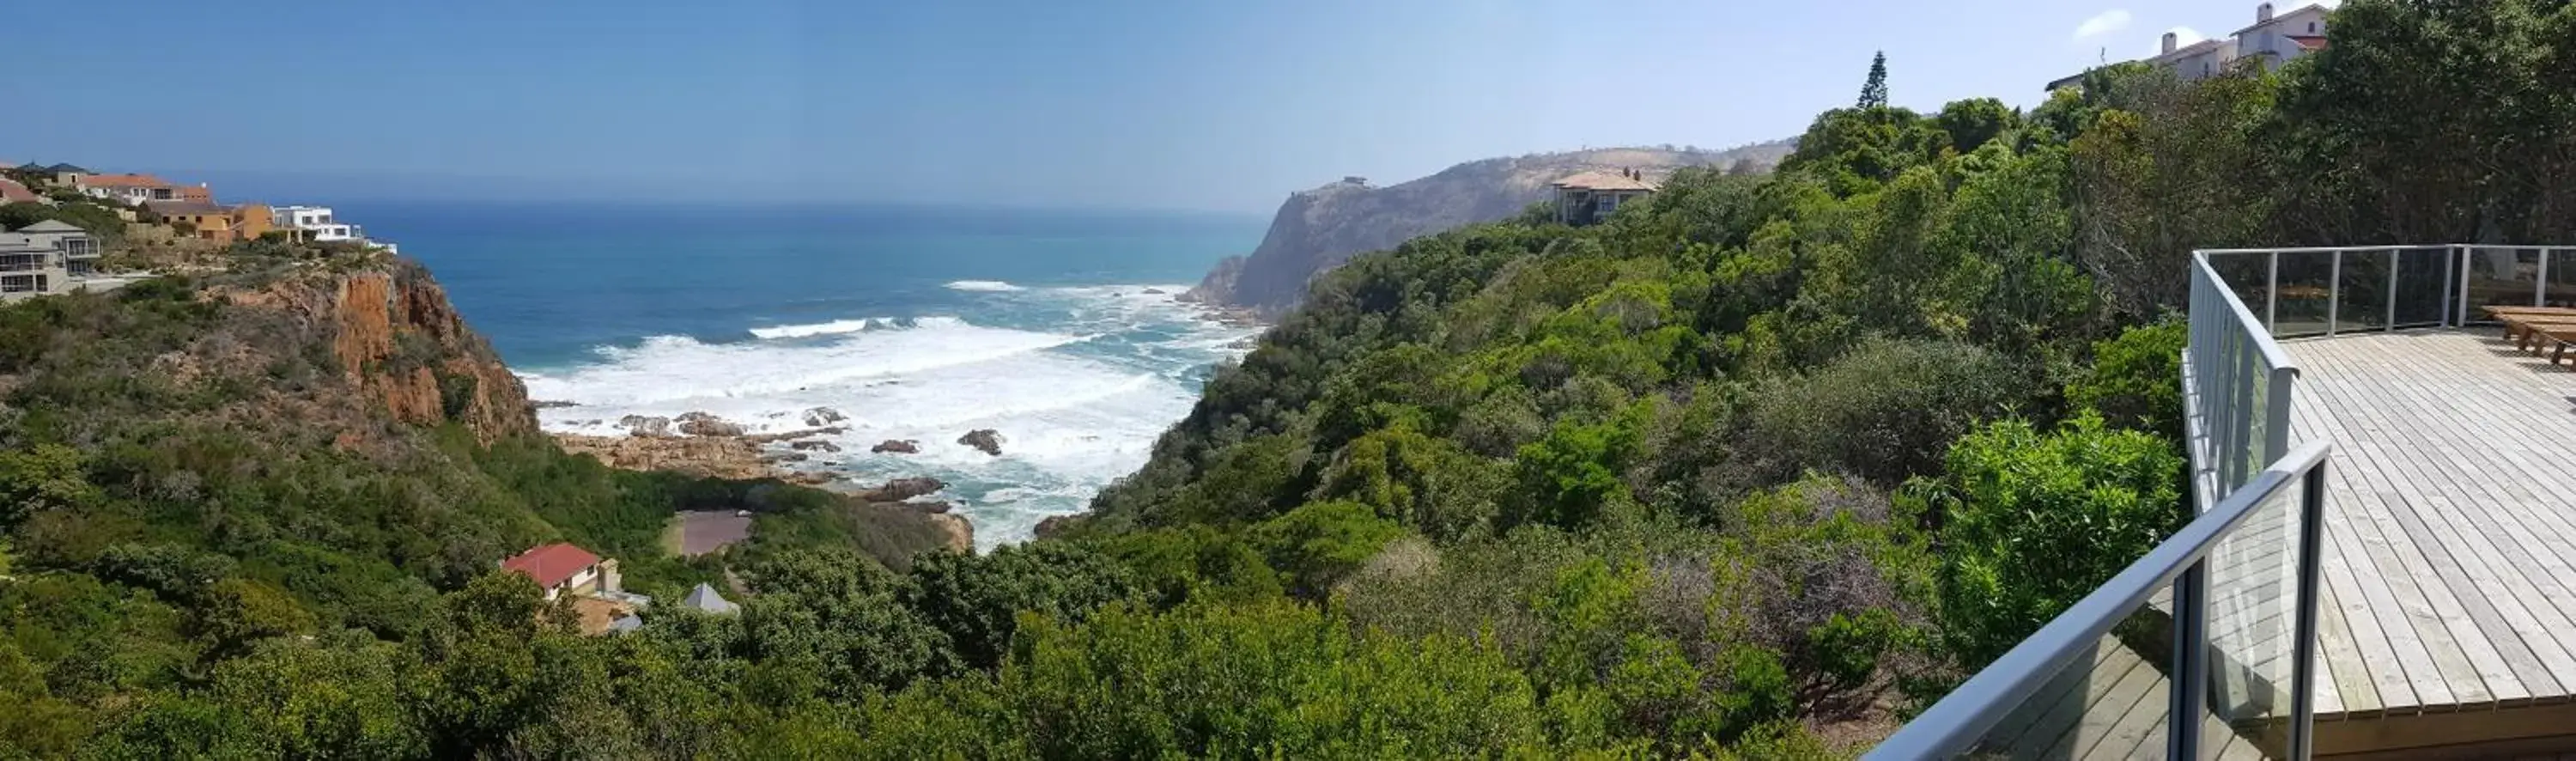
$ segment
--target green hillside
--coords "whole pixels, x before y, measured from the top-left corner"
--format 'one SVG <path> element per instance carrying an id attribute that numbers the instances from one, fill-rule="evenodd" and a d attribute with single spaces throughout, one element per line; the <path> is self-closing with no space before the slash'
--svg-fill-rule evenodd
<path id="1" fill-rule="evenodd" d="M 1603 225 L 1569 229 L 1540 213 L 1417 239 L 1333 269 L 1157 445 L 1153 460 L 1047 539 L 981 556 L 931 553 L 806 495 L 770 505 L 773 541 L 710 561 L 653 560 L 653 527 L 680 502 L 748 499 L 753 488 L 610 472 L 503 429 L 348 412 L 330 338 L 261 316 L 206 282 L 0 307 L 0 522 L 11 542 L 1 574 L 0 756 L 69 757 L 1612 757 L 1829 758 L 1859 751 L 2147 549 L 2185 515 L 2176 377 L 2188 251 L 2206 246 L 2576 239 L 2576 6 L 2556 0 L 2349 0 L 2333 17 L 2333 45 L 2274 74 L 2251 69 L 2193 84 L 2135 66 L 2105 68 L 2025 114 L 1988 99 L 1906 111 L 1903 61 L 1861 87 L 1856 106 L 1821 114 L 1773 176 L 1686 170 Z M 738 577 L 747 593 L 733 617 L 658 609 L 631 635 L 578 637 L 523 578 L 480 572 L 493 551 L 557 535 L 635 555 L 654 584 Z"/>

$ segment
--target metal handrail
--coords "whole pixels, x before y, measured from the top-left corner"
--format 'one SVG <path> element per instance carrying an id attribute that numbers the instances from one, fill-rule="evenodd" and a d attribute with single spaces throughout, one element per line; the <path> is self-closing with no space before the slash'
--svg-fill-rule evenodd
<path id="1" fill-rule="evenodd" d="M 2235 532 L 2256 509 L 2293 482 L 2305 480 L 2304 510 L 2312 516 L 2321 505 L 2323 466 L 2332 446 L 2320 440 L 2301 445 L 2091 593 L 1911 721 L 1867 754 L 1868 759 L 1913 759 L 1946 758 L 1962 754 L 2045 683 L 2070 666 L 2155 593 L 2195 570 L 2217 544 Z M 2168 721 L 2168 727 L 2196 728 L 2201 723 L 2196 719 L 2186 722 Z M 2300 653 L 2301 681 L 2306 679 L 2307 652 Z M 2303 683 L 2295 686 L 2302 701 L 2311 686 Z M 2293 748 L 2292 758 L 2304 757 L 2303 748 Z"/>

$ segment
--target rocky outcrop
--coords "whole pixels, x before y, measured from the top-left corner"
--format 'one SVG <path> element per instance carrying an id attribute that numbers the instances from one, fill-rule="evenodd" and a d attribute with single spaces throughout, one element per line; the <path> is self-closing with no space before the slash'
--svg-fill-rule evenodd
<path id="1" fill-rule="evenodd" d="M 743 437 L 671 436 L 592 436 L 558 433 L 553 437 L 567 452 L 592 455 L 611 467 L 633 470 L 665 470 L 696 476 L 742 480 L 772 478 L 810 484 L 829 482 L 830 475 L 781 471 L 770 457 L 765 457 L 760 444 Z"/>
<path id="2" fill-rule="evenodd" d="M 1779 141 L 1716 152 L 1687 149 L 1608 149 L 1490 159 L 1457 165 L 1431 176 L 1380 189 L 1351 178 L 1291 195 L 1278 211 L 1261 245 L 1247 257 L 1223 260 L 1188 295 L 1190 300 L 1216 305 L 1249 307 L 1273 314 L 1295 304 L 1312 278 L 1360 253 L 1391 248 L 1409 239 L 1466 225 L 1506 219 L 1549 197 L 1551 182 L 1577 172 L 1596 169 L 1639 169 L 1658 179 L 1684 166 L 1730 167 L 1743 160 L 1765 169 L 1787 155 L 1792 142 Z"/>
<path id="3" fill-rule="evenodd" d="M 971 523 L 962 516 L 942 513 L 924 515 L 945 534 L 947 549 L 961 553 L 972 553 L 974 549 L 973 528 Z"/>
<path id="4" fill-rule="evenodd" d="M 618 422 L 617 427 L 629 431 L 630 435 L 642 437 L 666 437 L 674 435 L 671 429 L 671 421 L 668 417 L 635 415 L 631 414 L 622 417 Z"/>
<path id="5" fill-rule="evenodd" d="M 851 492 L 854 496 L 873 502 L 901 502 L 940 491 L 947 485 L 938 479 L 929 477 L 911 477 L 894 479 L 874 488 Z"/>
<path id="6" fill-rule="evenodd" d="M 918 440 L 886 440 L 871 447 L 871 453 L 889 453 L 912 454 L 919 453 Z"/>
<path id="7" fill-rule="evenodd" d="M 802 420 L 808 427 L 820 427 L 847 420 L 847 416 L 832 407 L 815 407 L 805 410 L 802 414 Z"/>
<path id="8" fill-rule="evenodd" d="M 397 422 L 424 426 L 457 423 L 485 442 L 537 431 L 537 423 L 524 387 L 483 338 L 471 330 L 426 270 L 409 260 L 390 258 L 356 265 L 353 270 L 314 270 L 292 273 L 250 285 L 210 288 L 206 297 L 242 309 L 264 311 L 294 332 L 267 338 L 284 340 L 280 345 L 326 345 L 341 376 L 378 409 Z M 234 321 L 245 324 L 264 320 L 246 315 Z"/>
<path id="9" fill-rule="evenodd" d="M 744 427 L 703 411 L 682 414 L 675 419 L 680 433 L 691 436 L 714 437 L 741 436 L 746 433 Z"/>
<path id="10" fill-rule="evenodd" d="M 1088 515 L 1079 514 L 1052 516 L 1041 519 L 1034 528 L 1034 536 L 1039 539 L 1048 539 L 1057 538 L 1080 526 Z"/>
<path id="11" fill-rule="evenodd" d="M 842 451 L 840 447 L 830 441 L 809 440 L 807 441 L 796 441 L 789 443 L 792 449 L 800 451 L 820 451 L 830 453 L 836 453 Z"/>
<path id="12" fill-rule="evenodd" d="M 1000 456 L 1001 446 L 1006 440 L 993 429 L 977 429 L 959 437 L 957 443 L 975 448 L 992 456 Z"/>

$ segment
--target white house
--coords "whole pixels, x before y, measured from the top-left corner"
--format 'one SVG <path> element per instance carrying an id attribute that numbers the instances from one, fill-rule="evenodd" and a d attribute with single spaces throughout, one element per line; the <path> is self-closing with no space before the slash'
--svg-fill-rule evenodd
<path id="1" fill-rule="evenodd" d="M 2327 18 L 2331 10 L 2321 4 L 2311 4 L 2276 16 L 2272 2 L 2258 4 L 2255 24 L 2224 38 L 2211 39 L 2188 45 L 2179 45 L 2176 33 L 2168 32 L 2162 38 L 2159 54 L 2143 61 L 2152 65 L 2171 70 L 2182 80 L 2192 81 L 2220 74 L 2241 57 L 2260 57 L 2266 70 L 2276 70 L 2285 63 L 2322 49 L 2327 45 Z M 2081 74 L 2051 81 L 2046 89 L 2054 90 L 2081 85 Z"/>
<path id="2" fill-rule="evenodd" d="M 2290 61 L 2321 49 L 2326 46 L 2328 9 L 2320 4 L 2311 4 L 2283 14 L 2275 15 L 2273 4 L 2267 2 L 2257 5 L 2256 23 L 2234 34 L 2238 56 L 2262 56 L 2266 70 L 2275 70 Z"/>
<path id="3" fill-rule="evenodd" d="M 2238 55 L 2237 41 L 2229 38 L 2209 39 L 2185 46 L 2178 46 L 2178 34 L 2168 31 L 2162 37 L 2160 54 L 2146 61 L 2152 65 L 2171 70 L 2182 80 L 2191 81 L 2214 76 L 2223 71 Z"/>
<path id="4" fill-rule="evenodd" d="M 316 241 L 351 241 L 364 239 L 363 231 L 359 226 L 338 222 L 331 208 L 315 206 L 283 206 L 275 208 L 276 224 L 282 228 L 302 231 L 306 239 Z"/>

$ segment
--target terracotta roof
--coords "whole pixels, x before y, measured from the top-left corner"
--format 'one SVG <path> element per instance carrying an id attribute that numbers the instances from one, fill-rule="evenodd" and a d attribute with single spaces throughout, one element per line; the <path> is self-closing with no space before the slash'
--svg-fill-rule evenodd
<path id="1" fill-rule="evenodd" d="M 527 574 L 542 587 L 551 588 L 561 585 L 583 570 L 600 562 L 600 557 L 569 543 L 555 543 L 537 547 L 503 561 L 501 568 Z"/>
<path id="2" fill-rule="evenodd" d="M 2289 36 L 2288 38 L 2303 49 L 2312 51 L 2324 49 L 2328 44 L 2327 38 L 2320 36 Z"/>
<path id="3" fill-rule="evenodd" d="M 157 214 L 168 215 L 185 215 L 230 214 L 230 209 L 210 202 L 177 200 L 151 200 L 144 203 L 145 208 Z"/>
<path id="4" fill-rule="evenodd" d="M 2241 36 L 2249 32 L 2277 23 L 2284 22 L 2291 17 L 2312 10 L 2331 13 L 2332 9 L 2326 7 L 2321 3 L 2311 3 L 2311 4 L 2284 12 L 2277 13 L 2269 20 L 2258 21 L 2252 25 L 2236 31 L 2232 36 Z"/>
<path id="5" fill-rule="evenodd" d="M 1615 171 L 1595 170 L 1578 173 L 1558 180 L 1550 184 L 1563 188 L 1593 190 L 1656 190 L 1658 186 L 1651 182 L 1627 177 Z"/>
<path id="6" fill-rule="evenodd" d="M 150 175 L 136 174 L 99 174 L 79 177 L 76 182 L 84 187 L 136 187 L 167 188 L 176 187 L 168 182 Z"/>
<path id="7" fill-rule="evenodd" d="M 11 180 L 0 179 L 0 203 L 27 202 L 42 202 L 42 197 L 32 191 L 22 184 Z"/>

